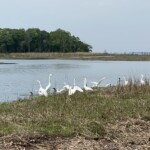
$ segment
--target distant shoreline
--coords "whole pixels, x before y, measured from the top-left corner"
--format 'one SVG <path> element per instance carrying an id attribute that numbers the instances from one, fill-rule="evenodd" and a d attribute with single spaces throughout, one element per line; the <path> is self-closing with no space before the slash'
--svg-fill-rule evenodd
<path id="1" fill-rule="evenodd" d="M 15 63 L 10 63 L 0 62 L 0 65 L 7 64 L 17 64 Z"/>
<path id="2" fill-rule="evenodd" d="M 100 53 L 0 53 L 0 59 L 57 59 L 74 60 L 94 60 L 111 61 L 150 61 L 150 55 L 146 55 L 132 54 L 118 54 Z M 3 62 L 0 62 L 0 64 L 3 64 Z"/>

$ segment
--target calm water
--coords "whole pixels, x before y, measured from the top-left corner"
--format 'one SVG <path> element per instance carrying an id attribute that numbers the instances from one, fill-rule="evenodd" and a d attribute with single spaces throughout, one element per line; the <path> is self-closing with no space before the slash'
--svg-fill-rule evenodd
<path id="1" fill-rule="evenodd" d="M 150 62 L 138 62 L 116 61 L 91 61 L 71 60 L 0 60 L 0 62 L 13 63 L 17 64 L 0 64 L 0 101 L 9 101 L 14 100 L 28 96 L 30 91 L 36 94 L 36 90 L 38 90 L 39 86 L 36 80 L 40 80 L 43 87 L 45 87 L 48 83 L 48 77 L 51 72 L 53 75 L 51 80 L 52 82 L 52 86 L 59 88 L 59 89 L 63 87 L 63 83 L 66 82 L 73 85 L 73 79 L 76 78 L 76 84 L 83 87 L 83 78 L 86 77 L 90 86 L 90 81 L 96 81 L 105 76 L 108 78 L 101 84 L 104 86 L 108 83 L 115 84 L 117 83 L 118 77 L 135 77 L 140 78 L 140 74 L 144 74 L 148 79 L 150 74 Z"/>

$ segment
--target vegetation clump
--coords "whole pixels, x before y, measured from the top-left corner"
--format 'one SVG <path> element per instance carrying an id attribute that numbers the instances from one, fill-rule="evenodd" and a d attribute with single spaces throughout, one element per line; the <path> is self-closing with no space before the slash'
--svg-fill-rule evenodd
<path id="1" fill-rule="evenodd" d="M 30 28 L 26 30 L 24 29 L 15 29 L 3 28 L 5 29 L 0 28 L 0 53 L 17 53 L 36 52 L 65 52 L 63 53 L 70 52 L 89 52 L 92 50 L 92 46 L 83 42 L 79 39 L 79 37 L 72 36 L 71 33 L 61 29 L 56 29 L 58 30 L 49 33 L 49 32 L 35 28 Z"/>

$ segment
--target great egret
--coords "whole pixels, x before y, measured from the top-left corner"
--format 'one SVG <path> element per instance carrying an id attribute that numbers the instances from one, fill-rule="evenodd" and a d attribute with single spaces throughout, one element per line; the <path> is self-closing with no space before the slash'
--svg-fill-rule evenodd
<path id="1" fill-rule="evenodd" d="M 143 78 L 145 77 L 143 76 L 145 75 L 141 74 L 141 78 L 140 81 L 141 85 L 145 85 L 145 82 Z"/>
<path id="2" fill-rule="evenodd" d="M 74 87 L 72 87 L 76 90 L 75 91 L 83 92 L 83 90 L 78 86 L 76 86 L 75 82 L 75 78 L 74 81 Z"/>
<path id="3" fill-rule="evenodd" d="M 88 79 L 84 78 L 84 87 L 85 91 L 93 91 L 93 89 L 92 88 L 87 86 L 87 80 Z"/>
<path id="4" fill-rule="evenodd" d="M 70 86 L 68 95 L 72 95 L 77 91 L 73 88 L 71 87 Z"/>
<path id="5" fill-rule="evenodd" d="M 43 95 L 47 97 L 48 95 L 48 91 L 51 86 L 50 77 L 51 79 L 52 74 L 50 74 L 49 77 L 49 82 L 45 89 L 43 88 L 39 80 L 36 81 L 39 83 L 40 87 L 38 91 L 39 96 L 40 95 Z"/>
<path id="6" fill-rule="evenodd" d="M 42 87 L 40 81 L 38 80 L 36 81 L 39 83 L 40 87 L 38 91 L 39 96 L 40 95 L 43 95 L 47 97 L 48 95 L 47 91 Z"/>
<path id="7" fill-rule="evenodd" d="M 68 95 L 73 95 L 76 91 L 83 92 L 83 91 L 80 87 L 75 85 L 75 78 L 74 80 L 74 86 L 73 87 L 65 83 L 63 84 L 65 84 L 64 88 L 68 90 Z"/>
<path id="8" fill-rule="evenodd" d="M 103 80 L 107 78 L 105 77 L 101 78 L 98 82 L 93 81 L 95 82 L 90 82 L 94 85 L 91 87 L 98 87 Z"/>
<path id="9" fill-rule="evenodd" d="M 127 81 L 125 77 L 123 77 L 124 79 L 124 84 L 126 87 L 129 83 L 128 79 Z"/>
<path id="10" fill-rule="evenodd" d="M 68 90 L 68 95 L 73 95 L 75 93 L 75 89 L 73 88 L 71 88 L 73 87 L 65 83 L 63 84 L 65 84 L 64 88 Z"/>
<path id="11" fill-rule="evenodd" d="M 64 87 L 63 88 L 67 89 L 68 91 L 71 86 L 67 84 L 66 83 L 65 81 L 64 83 Z"/>

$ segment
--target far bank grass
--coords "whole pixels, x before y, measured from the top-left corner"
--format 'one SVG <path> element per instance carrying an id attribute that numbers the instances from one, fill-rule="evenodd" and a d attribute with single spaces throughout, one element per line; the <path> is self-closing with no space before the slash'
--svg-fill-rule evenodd
<path id="1" fill-rule="evenodd" d="M 126 87 L 120 86 L 115 87 L 103 88 L 97 90 L 93 92 L 76 93 L 75 95 L 69 96 L 65 93 L 60 95 L 53 95 L 46 97 L 34 97 L 30 99 L 22 100 L 12 102 L 0 103 L 0 136 L 11 134 L 15 134 L 29 136 L 38 135 L 61 136 L 72 136 L 81 135 L 91 137 L 100 137 L 105 135 L 106 131 L 106 127 L 109 125 L 114 124 L 118 121 L 126 120 L 129 118 L 139 118 L 150 120 L 150 85 L 140 86 L 132 84 Z"/>
<path id="2" fill-rule="evenodd" d="M 78 60 L 97 60 L 114 61 L 150 61 L 150 55 L 141 55 L 123 54 L 119 54 L 95 53 L 85 53 L 81 52 L 75 53 L 54 53 L 50 52 L 52 53 L 0 53 L 0 59 L 61 59 Z"/>

